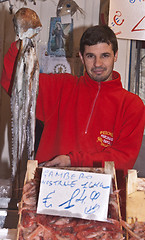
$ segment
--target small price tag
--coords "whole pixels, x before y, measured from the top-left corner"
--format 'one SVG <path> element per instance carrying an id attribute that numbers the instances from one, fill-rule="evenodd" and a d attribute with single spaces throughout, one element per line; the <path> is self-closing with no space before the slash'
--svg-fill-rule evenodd
<path id="1" fill-rule="evenodd" d="M 86 172 L 66 170 L 49 168 L 43 168 L 42 173 L 40 187 L 39 196 L 38 200 L 37 213 L 43 214 L 63 216 L 70 217 L 74 217 L 93 220 L 103 221 L 107 221 L 108 206 L 110 190 L 111 183 L 111 179 L 112 179 L 110 174 L 102 174 Z"/>

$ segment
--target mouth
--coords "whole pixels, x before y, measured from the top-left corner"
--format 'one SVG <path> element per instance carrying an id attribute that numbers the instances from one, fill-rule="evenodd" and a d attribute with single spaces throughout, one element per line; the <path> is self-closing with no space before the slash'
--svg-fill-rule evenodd
<path id="1" fill-rule="evenodd" d="M 93 67 L 92 72 L 97 75 L 101 75 L 104 71 L 104 69 L 102 68 L 94 68 Z"/>

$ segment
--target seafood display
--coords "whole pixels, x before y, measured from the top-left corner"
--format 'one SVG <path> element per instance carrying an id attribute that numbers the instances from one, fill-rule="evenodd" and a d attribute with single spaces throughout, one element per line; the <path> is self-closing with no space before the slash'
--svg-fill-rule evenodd
<path id="1" fill-rule="evenodd" d="M 113 201 L 116 201 L 116 193 L 111 193 L 111 203 L 109 206 L 110 210 L 108 215 L 108 221 L 104 222 L 93 220 L 88 220 L 77 218 L 57 216 L 38 214 L 37 215 L 36 210 L 38 195 L 40 182 L 40 178 L 41 172 L 40 168 L 37 168 L 34 179 L 29 180 L 24 186 L 22 195 L 21 206 L 19 210 L 20 217 L 18 227 L 18 236 L 17 240 L 23 240 L 27 239 L 32 240 L 76 240 L 82 239 L 80 240 L 88 240 L 86 239 L 92 240 L 99 239 L 106 240 L 113 239 L 122 240 L 124 239 L 118 218 L 118 212 L 116 203 L 112 204 Z M 116 219 L 112 219 L 112 212 Z"/>
<path id="2" fill-rule="evenodd" d="M 132 231 L 132 232 L 136 234 L 136 236 L 138 236 L 138 239 L 143 240 L 145 240 L 145 222 L 140 222 L 136 221 L 135 223 L 130 226 L 130 227 Z M 129 240 L 136 240 L 137 238 L 136 237 L 133 237 L 129 238 Z"/>
<path id="3" fill-rule="evenodd" d="M 33 240 L 37 239 L 38 240 L 42 239 L 45 240 L 64 240 L 62 239 L 69 240 L 77 240 L 82 239 L 80 240 L 93 239 L 102 239 L 106 240 L 111 239 L 115 239 L 119 240 L 123 239 L 122 234 L 122 232 L 119 225 L 119 222 L 114 220 L 112 221 L 110 218 L 110 222 L 98 222 L 93 220 L 93 221 L 65 217 L 65 218 L 61 217 L 46 215 L 36 214 L 35 211 L 27 211 L 23 210 L 22 221 L 20 228 L 21 228 L 19 238 L 17 239 L 22 240 L 28 239 Z"/>
<path id="4" fill-rule="evenodd" d="M 36 48 L 36 36 L 41 29 L 42 26 L 40 22 L 39 18 L 36 13 L 32 10 L 28 8 L 20 8 L 16 13 L 13 20 L 16 33 L 19 39 L 20 43 L 20 47 L 15 67 L 14 78 L 11 97 L 12 126 L 12 177 L 14 177 L 16 172 L 18 163 L 22 158 L 23 151 L 27 142 L 28 155 L 28 159 L 34 159 L 34 152 L 35 130 L 35 111 L 37 94 L 38 90 L 39 76 L 39 64 L 37 59 Z"/>
<path id="5" fill-rule="evenodd" d="M 129 224 L 126 222 L 122 220 L 120 222 L 122 226 L 126 231 L 127 235 L 127 239 L 132 240 L 145 240 L 145 222 L 138 222 L 137 220 L 131 224 Z"/>
<path id="6" fill-rule="evenodd" d="M 129 237 L 128 239 L 134 240 L 136 239 L 145 240 L 145 211 L 144 213 L 145 205 L 145 178 L 142 178 L 138 177 L 138 171 L 135 169 L 130 169 L 129 171 L 128 169 L 128 174 L 126 184 L 127 193 L 126 200 L 126 217 L 127 221 L 126 225 L 125 223 L 122 224 L 126 229 L 128 233 Z"/>
<path id="7" fill-rule="evenodd" d="M 78 218 L 58 216 L 39 214 L 36 213 L 37 203 L 39 191 L 42 168 L 38 167 L 34 160 L 30 160 L 32 161 L 28 161 L 26 178 L 25 183 L 23 188 L 23 192 L 21 202 L 19 206 L 19 218 L 17 240 L 70 240 L 93 240 L 97 239 L 106 240 L 114 239 L 121 240 L 134 240 L 138 239 L 141 240 L 145 240 L 145 222 L 140 222 L 136 221 L 129 224 L 122 219 L 119 213 L 119 208 L 117 198 L 119 191 L 115 185 L 115 176 L 112 180 L 112 189 L 109 200 L 107 222 L 103 222 L 95 220 L 89 220 Z M 107 173 L 105 169 L 87 168 L 73 168 L 72 166 L 71 170 L 83 171 L 86 172 Z M 64 168 L 68 170 L 71 168 Z"/>

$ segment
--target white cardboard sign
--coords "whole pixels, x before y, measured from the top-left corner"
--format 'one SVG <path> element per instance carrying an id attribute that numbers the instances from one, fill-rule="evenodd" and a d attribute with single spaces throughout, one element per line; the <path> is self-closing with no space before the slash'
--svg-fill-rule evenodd
<path id="1" fill-rule="evenodd" d="M 109 22 L 109 24 L 108 24 L 115 33 L 118 38 L 130 39 L 139 40 L 145 40 L 145 0 L 114 0 L 110 0 Z"/>
<path id="2" fill-rule="evenodd" d="M 105 221 L 107 220 L 108 206 L 110 190 L 111 182 L 111 175 L 77 171 L 48 168 L 43 168 L 42 173 L 40 187 L 39 196 L 38 200 L 37 213 L 50 215 L 54 215 L 70 217 L 74 217 L 94 220 Z"/>

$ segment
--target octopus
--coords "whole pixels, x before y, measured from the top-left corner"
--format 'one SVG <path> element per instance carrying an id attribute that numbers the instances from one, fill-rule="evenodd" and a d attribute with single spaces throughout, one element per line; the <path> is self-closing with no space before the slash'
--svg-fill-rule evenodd
<path id="1" fill-rule="evenodd" d="M 69 14 L 72 16 L 77 12 L 77 10 L 82 14 L 84 15 L 85 14 L 82 8 L 80 8 L 76 2 L 72 0 L 59 0 L 57 7 L 57 16 L 61 16 L 59 17 Z"/>
<path id="2" fill-rule="evenodd" d="M 27 145 L 28 159 L 34 159 L 35 128 L 35 112 L 37 95 L 38 91 L 39 81 L 39 65 L 36 52 L 36 35 L 38 34 L 42 27 L 40 20 L 37 14 L 32 10 L 28 8 L 20 8 L 15 14 L 13 19 L 14 25 L 15 30 L 20 42 L 20 47 L 14 69 L 13 88 L 12 86 L 11 101 L 12 123 L 12 177 L 15 176 L 18 164 L 22 157 L 25 145 Z"/>

